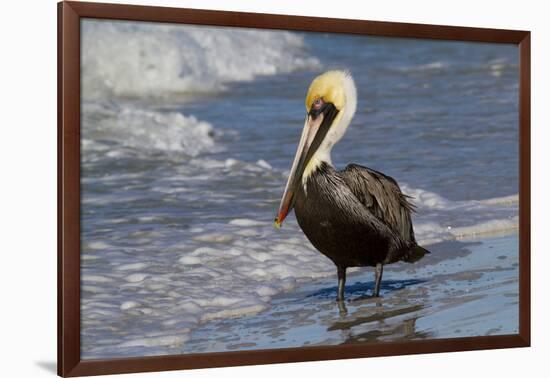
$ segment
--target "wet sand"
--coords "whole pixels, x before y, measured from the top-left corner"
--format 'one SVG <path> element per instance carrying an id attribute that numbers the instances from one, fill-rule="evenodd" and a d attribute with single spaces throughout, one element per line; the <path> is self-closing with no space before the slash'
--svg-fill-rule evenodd
<path id="1" fill-rule="evenodd" d="M 346 288 L 346 302 L 340 307 L 336 301 L 336 276 L 305 284 L 295 291 L 274 298 L 270 309 L 257 315 L 213 321 L 201 325 L 192 332 L 189 340 L 182 348 L 181 353 L 216 352 L 220 351 L 294 347 L 312 345 L 331 345 L 351 343 L 363 343 L 518 333 L 518 234 L 513 234 L 476 240 L 445 242 L 430 246 L 431 254 L 416 264 L 396 264 L 385 268 L 380 298 L 371 298 L 374 275 L 372 268 L 362 268 L 349 273 Z"/>

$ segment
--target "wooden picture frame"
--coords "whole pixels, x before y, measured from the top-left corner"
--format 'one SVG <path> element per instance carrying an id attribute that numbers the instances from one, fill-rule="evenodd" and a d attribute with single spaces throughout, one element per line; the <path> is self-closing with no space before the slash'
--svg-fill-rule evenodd
<path id="1" fill-rule="evenodd" d="M 530 32 L 523 31 L 338 19 L 158 7 L 74 2 L 60 2 L 58 6 L 58 375 L 63 376 L 75 376 L 185 369 L 306 361 L 325 360 L 501 348 L 526 347 L 530 345 L 530 71 Z M 329 346 L 317 346 L 294 348 L 131 358 L 121 358 L 105 360 L 82 360 L 80 354 L 80 117 L 80 21 L 85 18 L 142 21 L 219 26 L 358 34 L 363 35 L 516 44 L 519 48 L 519 154 L 520 160 L 519 175 L 519 333 L 510 335 L 469 337 L 402 342 Z"/>

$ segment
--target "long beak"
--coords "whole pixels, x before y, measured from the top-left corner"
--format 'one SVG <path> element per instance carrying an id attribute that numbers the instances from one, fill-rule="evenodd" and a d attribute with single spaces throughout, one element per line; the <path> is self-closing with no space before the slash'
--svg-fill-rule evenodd
<path id="1" fill-rule="evenodd" d="M 283 195 L 275 222 L 277 228 L 281 227 L 283 221 L 294 206 L 295 194 L 301 183 L 304 171 L 311 158 L 325 137 L 333 119 L 326 119 L 324 114 L 320 113 L 317 117 L 313 118 L 312 114 L 307 116 L 304 127 L 286 186 Z"/>

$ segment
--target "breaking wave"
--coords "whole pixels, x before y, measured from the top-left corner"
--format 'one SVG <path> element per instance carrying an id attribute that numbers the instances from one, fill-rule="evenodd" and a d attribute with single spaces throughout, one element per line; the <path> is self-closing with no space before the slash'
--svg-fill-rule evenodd
<path id="1" fill-rule="evenodd" d="M 83 99 L 125 98 L 161 98 L 187 96 L 197 93 L 209 93 L 223 91 L 229 82 L 249 81 L 261 75 L 271 75 L 318 67 L 321 63 L 315 58 L 308 56 L 302 37 L 294 33 L 228 28 L 220 34 L 220 27 L 188 26 L 145 23 L 86 20 L 82 24 L 82 77 Z"/>
<path id="2" fill-rule="evenodd" d="M 143 152 L 159 150 L 168 151 L 177 151 L 193 157 L 203 152 L 219 150 L 215 143 L 216 132 L 211 124 L 200 120 L 192 116 L 186 116 L 178 112 L 147 110 L 130 105 L 106 103 L 84 103 L 82 113 L 84 126 L 82 130 L 82 147 L 87 153 L 83 154 L 83 159 L 92 159 L 96 156 L 92 153 L 105 151 L 108 157 L 121 157 L 126 151 L 122 149 L 112 149 L 112 142 L 116 142 L 122 146 L 133 148 L 135 152 Z M 110 141 L 106 143 L 101 141 Z"/>
<path id="3" fill-rule="evenodd" d="M 519 198 L 518 194 L 481 200 L 452 201 L 432 192 L 403 185 L 403 192 L 412 197 L 412 201 L 416 205 L 418 210 L 416 216 L 417 220 L 413 221 L 416 238 L 422 244 L 428 245 L 446 240 L 465 239 L 511 232 L 517 230 L 519 226 L 519 219 L 517 215 L 517 209 Z"/>

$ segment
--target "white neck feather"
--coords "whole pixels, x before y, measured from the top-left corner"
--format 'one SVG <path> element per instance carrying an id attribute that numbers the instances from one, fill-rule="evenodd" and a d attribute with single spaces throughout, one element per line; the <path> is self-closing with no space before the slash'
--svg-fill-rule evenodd
<path id="1" fill-rule="evenodd" d="M 345 106 L 341 109 L 333 122 L 333 124 L 319 147 L 312 157 L 307 166 L 302 177 L 302 183 L 305 189 L 307 178 L 320 166 L 322 162 L 332 165 L 331 152 L 333 146 L 343 137 L 355 113 L 357 104 L 357 94 L 355 85 L 351 74 L 346 72 L 342 74 L 342 83 L 346 99 Z"/>

